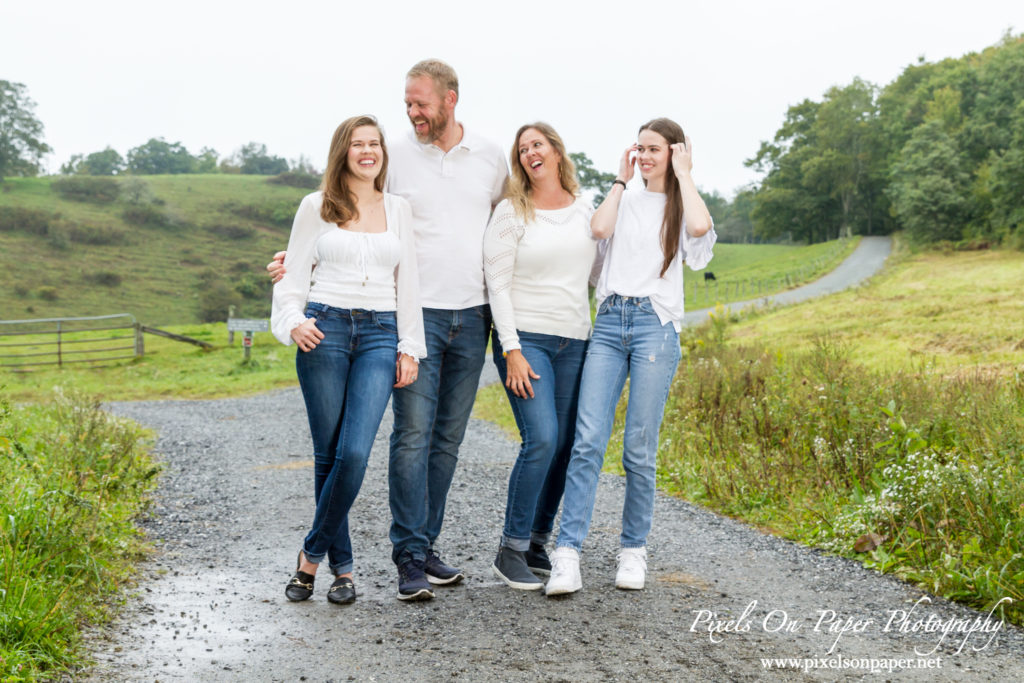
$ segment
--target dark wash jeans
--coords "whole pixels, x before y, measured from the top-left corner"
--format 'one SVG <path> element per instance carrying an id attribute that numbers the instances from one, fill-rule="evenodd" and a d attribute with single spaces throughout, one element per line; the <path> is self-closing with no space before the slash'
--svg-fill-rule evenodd
<path id="1" fill-rule="evenodd" d="M 389 499 L 392 516 L 390 536 L 393 546 L 392 560 L 399 564 L 410 559 L 423 560 L 440 534 L 448 492 L 457 462 L 458 450 L 463 439 L 475 398 L 485 357 L 491 318 L 489 305 L 457 310 L 423 308 L 427 357 L 420 361 L 417 381 L 406 387 L 395 390 L 393 399 L 394 425 L 390 445 L 389 478 Z"/>
<path id="2" fill-rule="evenodd" d="M 587 342 L 558 336 L 518 331 L 522 353 L 540 379 L 531 380 L 534 398 L 520 398 L 505 388 L 520 433 L 522 445 L 510 476 L 502 541 L 501 545 L 517 550 L 527 550 L 531 539 L 544 543 L 551 532 L 564 489 L 566 472 L 574 440 L 579 389 Z M 492 348 L 495 362 L 503 384 L 508 376 L 496 330 L 492 336 Z"/>
<path id="3" fill-rule="evenodd" d="M 296 353 L 297 373 L 305 402 L 314 450 L 314 488 L 316 508 L 312 527 L 304 542 L 303 551 L 309 561 L 318 562 L 328 555 L 331 571 L 336 575 L 352 571 L 353 561 L 348 524 L 348 513 L 360 489 L 371 449 L 395 381 L 397 341 L 396 313 L 342 309 L 311 302 L 307 305 L 306 316 L 315 318 L 317 327 L 325 337 L 312 351 Z"/>

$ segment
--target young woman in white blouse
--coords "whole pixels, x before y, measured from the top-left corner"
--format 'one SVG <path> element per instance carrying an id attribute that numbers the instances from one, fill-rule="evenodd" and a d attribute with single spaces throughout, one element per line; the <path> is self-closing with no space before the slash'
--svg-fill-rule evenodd
<path id="1" fill-rule="evenodd" d="M 595 258 L 596 243 L 590 231 L 591 203 L 576 196 L 579 189 L 574 166 L 559 135 L 546 123 L 532 123 L 519 128 L 510 156 L 512 171 L 505 198 L 496 208 L 484 236 L 485 273 L 494 325 L 492 348 L 523 442 L 510 477 L 503 534 L 492 570 L 513 589 L 536 590 L 544 585 L 533 573 L 549 573 L 550 567 L 545 548 L 565 485 L 565 470 L 572 447 L 581 372 L 591 326 L 587 284 Z"/>
<path id="2" fill-rule="evenodd" d="M 297 212 L 287 247 L 286 274 L 274 287 L 271 322 L 274 335 L 284 344 L 297 343 L 296 365 L 313 441 L 315 512 L 311 528 L 298 555 L 298 566 L 285 591 L 288 600 L 305 600 L 311 596 L 318 562 L 327 557 L 335 579 L 327 595 L 329 601 L 343 605 L 355 600 L 352 551 L 348 529 L 348 514 L 361 485 L 370 451 L 393 387 L 402 387 L 416 381 L 418 359 L 426 356 L 410 205 L 403 198 L 382 193 L 389 156 L 375 117 L 359 116 L 345 120 L 335 131 L 320 191 L 304 197 Z"/>
<path id="3" fill-rule="evenodd" d="M 711 217 L 692 179 L 691 143 L 677 123 L 662 117 L 642 125 L 636 143 L 625 150 L 614 186 L 590 220 L 594 236 L 610 240 L 597 290 L 598 311 L 582 377 L 575 440 L 568 468 L 557 548 L 551 555 L 552 571 L 545 593 L 555 595 L 575 592 L 582 587 L 579 554 L 591 520 L 598 479 L 619 399 L 627 377 L 630 381 L 622 461 L 627 476 L 615 587 L 623 589 L 642 589 L 646 578 L 646 540 L 652 523 L 658 438 L 664 407 L 680 355 L 678 336 L 683 315 L 683 262 L 695 270 L 705 267 L 711 258 L 715 237 Z M 636 164 L 646 187 L 635 191 L 625 191 Z"/>

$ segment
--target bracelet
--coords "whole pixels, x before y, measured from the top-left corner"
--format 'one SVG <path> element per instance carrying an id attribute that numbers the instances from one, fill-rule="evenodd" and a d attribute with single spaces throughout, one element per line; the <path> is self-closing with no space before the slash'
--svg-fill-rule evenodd
<path id="1" fill-rule="evenodd" d="M 620 179 L 616 178 L 611 185 L 620 184 L 625 190 L 626 186 L 626 182 Z"/>

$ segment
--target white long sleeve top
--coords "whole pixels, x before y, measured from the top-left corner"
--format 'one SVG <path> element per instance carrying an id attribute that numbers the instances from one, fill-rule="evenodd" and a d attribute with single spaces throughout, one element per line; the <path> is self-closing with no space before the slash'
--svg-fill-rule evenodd
<path id="1" fill-rule="evenodd" d="M 687 233 L 685 215 L 682 222 L 678 252 L 664 275 L 660 275 L 663 256 L 660 237 L 667 195 L 642 189 L 624 191 L 620 200 L 615 228 L 608 244 L 608 251 L 595 294 L 598 305 L 611 293 L 627 297 L 649 297 L 662 325 L 671 321 L 678 333 L 684 314 L 683 261 L 694 270 L 703 269 L 710 262 L 717 237 L 713 227 L 701 237 L 695 238 Z"/>
<path id="2" fill-rule="evenodd" d="M 536 209 L 534 220 L 523 222 L 507 199 L 498 204 L 484 234 L 484 269 L 493 320 L 503 352 L 521 348 L 516 330 L 584 340 L 590 336 L 591 324 L 587 284 L 596 255 L 597 243 L 591 234 L 590 221 L 593 210 L 588 200 L 578 199 L 567 208 L 550 210 Z"/>
<path id="3" fill-rule="evenodd" d="M 318 191 L 304 197 L 296 214 L 287 248 L 285 277 L 274 285 L 271 319 L 272 333 L 285 345 L 293 343 L 290 332 L 306 320 L 305 309 L 306 302 L 315 302 L 338 308 L 396 312 L 399 342 L 397 350 L 415 358 L 426 357 L 422 311 L 419 300 L 416 250 L 410 203 L 397 195 L 384 194 L 384 206 L 387 229 L 380 233 L 368 233 L 345 230 L 321 218 L 322 193 Z"/>

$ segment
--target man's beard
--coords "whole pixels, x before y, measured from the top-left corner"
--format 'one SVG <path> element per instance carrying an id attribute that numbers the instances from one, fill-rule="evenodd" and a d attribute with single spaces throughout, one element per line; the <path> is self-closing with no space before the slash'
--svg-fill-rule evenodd
<path id="1" fill-rule="evenodd" d="M 449 118 L 444 111 L 440 111 L 433 119 L 425 119 L 428 127 L 426 133 L 422 136 L 416 133 L 414 125 L 414 132 L 419 142 L 424 144 L 436 142 L 447 127 L 449 122 Z"/>

